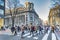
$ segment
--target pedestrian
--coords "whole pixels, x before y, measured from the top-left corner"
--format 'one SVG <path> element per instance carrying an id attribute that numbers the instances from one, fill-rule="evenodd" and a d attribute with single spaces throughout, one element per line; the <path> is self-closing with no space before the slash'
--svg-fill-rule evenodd
<path id="1" fill-rule="evenodd" d="M 11 32 L 14 33 L 15 29 L 15 27 L 11 27 Z"/>
<path id="2" fill-rule="evenodd" d="M 55 29 L 53 25 L 52 27 L 52 31 L 54 34 L 54 29 Z"/>
<path id="3" fill-rule="evenodd" d="M 17 35 L 16 28 L 15 31 L 14 36 Z"/>
<path id="4" fill-rule="evenodd" d="M 33 26 L 31 26 L 31 34 L 34 36 L 35 27 Z"/>
<path id="5" fill-rule="evenodd" d="M 40 25 L 39 28 L 39 34 L 42 33 L 42 29 Z"/>
<path id="6" fill-rule="evenodd" d="M 31 35 L 32 29 L 32 25 L 29 26 L 30 35 Z"/>
<path id="7" fill-rule="evenodd" d="M 21 38 L 23 38 L 24 30 L 24 25 L 22 25 L 21 30 L 22 34 L 21 32 Z"/>
<path id="8" fill-rule="evenodd" d="M 46 27 L 46 33 L 48 33 L 48 29 L 50 28 Z"/>
<path id="9" fill-rule="evenodd" d="M 37 29 L 36 25 L 34 29 L 35 31 L 37 34 Z"/>
<path id="10" fill-rule="evenodd" d="M 41 27 L 41 32 L 43 35 L 43 27 Z"/>
<path id="11" fill-rule="evenodd" d="M 21 28 L 18 26 L 17 29 L 19 33 L 21 29 Z"/>

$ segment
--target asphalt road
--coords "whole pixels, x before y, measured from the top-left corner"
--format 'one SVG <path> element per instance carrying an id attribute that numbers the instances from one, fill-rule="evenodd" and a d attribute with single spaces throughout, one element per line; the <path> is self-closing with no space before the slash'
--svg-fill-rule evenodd
<path id="1" fill-rule="evenodd" d="M 35 32 L 33 37 L 31 33 L 31 35 L 28 33 L 24 34 L 24 37 L 22 38 L 21 39 L 21 35 L 15 35 L 17 36 L 11 35 L 0 35 L 0 40 L 52 40 L 55 36 L 55 40 L 57 40 L 55 35 L 52 36 L 52 32 L 47 32 L 49 33 L 39 34 L 38 33 L 36 34 Z M 53 34 L 54 34 L 54 33 L 53 32 Z"/>

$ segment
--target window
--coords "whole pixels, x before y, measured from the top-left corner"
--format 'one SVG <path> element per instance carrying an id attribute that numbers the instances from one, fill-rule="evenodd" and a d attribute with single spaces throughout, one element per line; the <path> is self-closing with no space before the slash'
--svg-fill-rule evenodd
<path id="1" fill-rule="evenodd" d="M 33 17 L 30 17 L 30 20 L 33 20 Z"/>
<path id="2" fill-rule="evenodd" d="M 56 9 L 54 13 L 57 13 Z"/>
<path id="3" fill-rule="evenodd" d="M 26 21 L 28 21 L 28 17 L 26 17 Z"/>
<path id="4" fill-rule="evenodd" d="M 54 11 L 53 14 L 54 16 Z"/>
<path id="5" fill-rule="evenodd" d="M 4 10 L 0 9 L 0 14 L 4 15 L 2 14 L 4 14 Z"/>
<path id="6" fill-rule="evenodd" d="M 59 14 L 59 9 L 58 12 Z"/>
<path id="7" fill-rule="evenodd" d="M 60 13 L 58 15 L 60 18 Z"/>
<path id="8" fill-rule="evenodd" d="M 31 25 L 33 24 L 31 23 L 30 23 Z"/>
<path id="9" fill-rule="evenodd" d="M 53 17 L 53 21 L 55 19 L 54 15 Z"/>
<path id="10" fill-rule="evenodd" d="M 4 6 L 4 2 L 0 0 L 0 5 Z"/>
<path id="11" fill-rule="evenodd" d="M 28 26 L 28 24 L 25 25 Z"/>

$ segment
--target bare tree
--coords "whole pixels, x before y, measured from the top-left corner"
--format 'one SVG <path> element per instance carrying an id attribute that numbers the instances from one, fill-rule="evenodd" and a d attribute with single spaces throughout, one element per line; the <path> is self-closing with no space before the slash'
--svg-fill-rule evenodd
<path id="1" fill-rule="evenodd" d="M 9 11 L 11 16 L 12 22 L 12 28 L 14 25 L 14 18 L 16 17 L 17 11 L 18 0 L 7 0 Z"/>
<path id="2" fill-rule="evenodd" d="M 51 0 L 53 6 L 60 5 L 60 0 Z"/>

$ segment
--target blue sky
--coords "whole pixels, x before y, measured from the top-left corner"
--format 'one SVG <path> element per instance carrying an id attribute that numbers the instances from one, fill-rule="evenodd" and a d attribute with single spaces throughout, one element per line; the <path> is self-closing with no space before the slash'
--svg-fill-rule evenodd
<path id="1" fill-rule="evenodd" d="M 32 2 L 34 3 L 34 6 L 35 10 L 41 19 L 45 21 L 46 20 L 48 19 L 49 9 L 50 4 L 50 0 L 27 0 L 27 1 Z M 26 3 L 26 0 L 20 0 L 20 3 L 24 5 L 25 1 Z"/>

